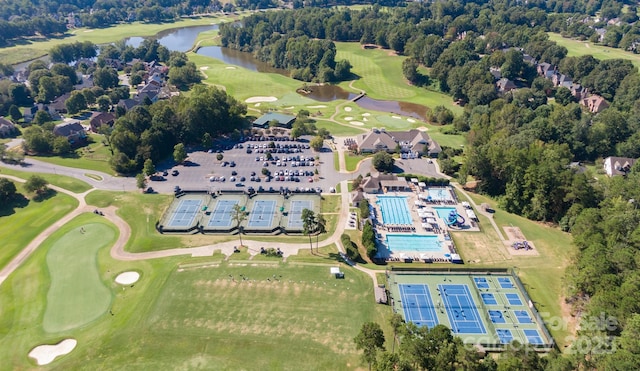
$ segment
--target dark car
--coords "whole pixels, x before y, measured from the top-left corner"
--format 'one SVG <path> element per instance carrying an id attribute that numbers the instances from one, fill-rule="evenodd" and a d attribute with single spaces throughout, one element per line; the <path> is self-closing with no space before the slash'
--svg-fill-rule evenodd
<path id="1" fill-rule="evenodd" d="M 241 183 L 242 182 L 246 181 L 246 179 L 243 175 L 240 179 Z"/>
<path id="2" fill-rule="evenodd" d="M 166 171 L 163 171 L 162 175 L 164 176 L 168 176 L 168 171 L 164 170 Z"/>
<path id="3" fill-rule="evenodd" d="M 231 172 L 231 176 L 232 174 L 233 176 L 237 175 L 237 170 L 236 172 L 235 170 Z"/>
<path id="4" fill-rule="evenodd" d="M 231 161 L 229 165 L 231 167 L 235 167 L 236 165 L 237 164 L 233 161 Z"/>
<path id="5" fill-rule="evenodd" d="M 177 193 L 178 193 L 182 190 L 181 189 L 179 186 L 175 186 L 174 188 L 174 192 Z"/>
<path id="6" fill-rule="evenodd" d="M 155 192 L 153 188 L 152 187 L 148 187 L 145 191 L 145 193 L 150 194 L 154 193 Z"/>
<path id="7" fill-rule="evenodd" d="M 173 175 L 171 176 L 175 176 L 179 175 L 179 171 L 177 170 L 173 170 L 171 174 Z"/>

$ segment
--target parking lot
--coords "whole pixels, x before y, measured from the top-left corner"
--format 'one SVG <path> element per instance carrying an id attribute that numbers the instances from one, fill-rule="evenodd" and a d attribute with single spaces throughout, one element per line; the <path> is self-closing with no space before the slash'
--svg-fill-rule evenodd
<path id="1" fill-rule="evenodd" d="M 161 173 L 165 169 L 167 174 L 148 184 L 158 192 L 165 193 L 172 192 L 175 186 L 179 186 L 183 189 L 197 189 L 213 191 L 220 190 L 253 188 L 258 191 L 261 186 L 263 190 L 287 188 L 292 191 L 299 190 L 319 190 L 326 193 L 342 180 L 352 178 L 352 174 L 340 174 L 334 170 L 333 154 L 329 148 L 325 146 L 319 153 L 309 147 L 309 137 L 304 137 L 297 141 L 287 140 L 257 140 L 252 138 L 239 143 L 223 145 L 211 150 L 191 152 L 184 164 L 169 168 L 157 167 Z M 177 175 L 172 175 L 173 170 L 177 171 Z M 218 155 L 222 155 L 222 159 L 218 160 Z"/>

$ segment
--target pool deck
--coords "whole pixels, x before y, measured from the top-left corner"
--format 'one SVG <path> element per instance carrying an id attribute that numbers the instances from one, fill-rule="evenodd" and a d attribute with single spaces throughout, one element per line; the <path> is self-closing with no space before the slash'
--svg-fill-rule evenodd
<path id="1" fill-rule="evenodd" d="M 425 189 L 421 190 L 415 185 L 410 192 L 387 192 L 382 195 L 391 196 L 406 197 L 407 204 L 413 224 L 401 225 L 386 225 L 382 223 L 382 213 L 377 202 L 377 195 L 368 195 L 369 204 L 373 207 L 374 225 L 378 242 L 378 258 L 390 261 L 422 261 L 436 263 L 446 263 L 451 262 L 448 255 L 456 253 L 455 246 L 450 236 L 450 231 L 480 231 L 479 226 L 474 222 L 467 219 L 465 209 L 460 203 L 440 202 L 426 203 L 419 198 L 419 194 L 425 194 Z M 404 250 L 395 247 L 391 252 L 386 244 L 386 235 L 400 233 L 415 234 L 429 236 L 438 236 L 443 250 L 436 253 L 432 251 L 416 252 L 415 248 Z M 461 227 L 448 226 L 438 215 L 435 209 L 439 207 L 455 208 L 458 214 L 466 220 Z M 421 215 L 426 216 L 424 219 Z"/>

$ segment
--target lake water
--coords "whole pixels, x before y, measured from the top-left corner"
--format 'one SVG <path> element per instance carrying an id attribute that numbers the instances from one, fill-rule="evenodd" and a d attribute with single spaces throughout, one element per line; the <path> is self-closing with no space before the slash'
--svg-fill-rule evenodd
<path id="1" fill-rule="evenodd" d="M 159 44 L 164 46 L 171 51 L 176 51 L 185 52 L 191 49 L 198 35 L 202 32 L 219 29 L 218 24 L 212 24 L 210 25 L 187 27 L 165 30 L 153 36 L 147 37 L 131 37 L 125 39 L 127 45 L 137 48 L 147 38 L 158 40 Z"/>
<path id="2" fill-rule="evenodd" d="M 264 73 L 277 73 L 289 77 L 289 73 L 287 70 L 275 68 L 264 62 L 262 62 L 255 58 L 251 53 L 239 51 L 234 49 L 217 46 L 208 46 L 199 48 L 197 54 L 214 58 L 224 62 L 225 63 L 245 68 L 249 70 Z"/>

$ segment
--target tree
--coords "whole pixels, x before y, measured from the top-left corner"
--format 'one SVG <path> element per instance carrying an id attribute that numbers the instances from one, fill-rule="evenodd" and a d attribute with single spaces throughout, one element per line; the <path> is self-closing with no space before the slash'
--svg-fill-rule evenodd
<path id="1" fill-rule="evenodd" d="M 393 336 L 392 353 L 395 352 L 395 347 L 396 343 L 398 340 L 397 336 L 400 329 L 401 329 L 404 322 L 403 317 L 399 314 L 394 312 L 389 320 L 390 325 L 393 329 Z"/>
<path id="2" fill-rule="evenodd" d="M 70 114 L 74 114 L 79 112 L 87 108 L 87 103 L 84 95 L 79 91 L 73 91 L 70 96 L 65 102 L 65 107 Z"/>
<path id="3" fill-rule="evenodd" d="M 0 202 L 4 205 L 15 197 L 17 193 L 17 189 L 14 183 L 8 179 L 4 178 L 0 178 Z"/>
<path id="4" fill-rule="evenodd" d="M 179 143 L 174 146 L 174 148 L 173 157 L 175 162 L 179 164 L 180 164 L 186 160 L 187 156 L 186 150 L 184 145 L 183 143 Z"/>
<path id="5" fill-rule="evenodd" d="M 151 159 L 146 159 L 144 163 L 143 170 L 143 174 L 146 176 L 151 176 L 156 173 L 156 169 Z"/>
<path id="6" fill-rule="evenodd" d="M 48 122 L 52 122 L 52 118 L 50 114 L 46 111 L 42 110 L 38 110 L 34 116 L 34 120 L 33 121 L 36 125 L 40 125 L 40 126 Z"/>
<path id="7" fill-rule="evenodd" d="M 395 161 L 391 155 L 384 151 L 380 151 L 375 154 L 373 158 L 372 163 L 375 169 L 380 172 L 392 172 L 394 168 Z"/>
<path id="8" fill-rule="evenodd" d="M 117 87 L 119 83 L 118 75 L 116 70 L 110 67 L 105 67 L 103 68 L 98 68 L 94 73 L 94 81 L 95 85 L 100 87 L 106 90 L 112 88 Z"/>
<path id="9" fill-rule="evenodd" d="M 58 155 L 63 155 L 69 153 L 71 150 L 71 145 L 66 137 L 58 136 L 54 138 L 53 143 L 53 152 Z"/>
<path id="10" fill-rule="evenodd" d="M 225 156 L 221 153 L 219 153 L 216 155 L 216 159 L 219 161 L 222 161 L 224 157 Z"/>
<path id="11" fill-rule="evenodd" d="M 314 151 L 318 152 L 322 149 L 324 141 L 323 137 L 321 136 L 316 136 L 310 140 L 310 146 Z"/>
<path id="12" fill-rule="evenodd" d="M 37 175 L 32 175 L 34 176 L 29 177 L 24 184 L 24 188 L 27 192 L 34 193 L 39 195 L 47 191 L 48 182 L 42 177 Z"/>
<path id="13" fill-rule="evenodd" d="M 247 216 L 245 212 L 242 207 L 238 204 L 234 204 L 231 213 L 231 217 L 232 219 L 235 223 L 238 230 L 238 234 L 241 248 L 243 246 L 242 237 L 242 229 L 241 225 L 244 220 L 245 220 Z"/>
<path id="14" fill-rule="evenodd" d="M 315 219 L 315 223 L 316 231 L 315 229 L 316 237 L 316 249 L 319 253 L 319 235 L 326 232 L 326 221 L 324 217 L 320 214 L 317 214 Z"/>
<path id="15" fill-rule="evenodd" d="M 362 360 L 369 365 L 369 370 L 371 370 L 372 365 L 376 358 L 378 350 L 383 350 L 385 341 L 384 334 L 379 324 L 372 322 L 365 322 L 362 326 L 358 335 L 353 339 L 357 350 L 363 350 Z"/>
<path id="16" fill-rule="evenodd" d="M 23 116 L 19 108 L 15 105 L 11 105 L 9 108 L 8 112 L 11 119 L 14 123 L 17 123 Z"/>
<path id="17" fill-rule="evenodd" d="M 98 106 L 99 110 L 103 112 L 107 112 L 109 109 L 112 102 L 108 95 L 101 95 L 96 99 L 96 103 Z"/>
<path id="18" fill-rule="evenodd" d="M 301 214 L 301 218 L 303 222 L 303 234 L 309 236 L 310 249 L 313 254 L 313 249 L 312 245 L 311 234 L 315 231 L 316 227 L 316 220 L 315 215 L 313 211 L 307 208 L 303 209 Z"/>
<path id="19" fill-rule="evenodd" d="M 144 190 L 146 187 L 146 180 L 145 176 L 141 173 L 140 173 L 136 175 L 136 187 L 139 189 Z"/>

